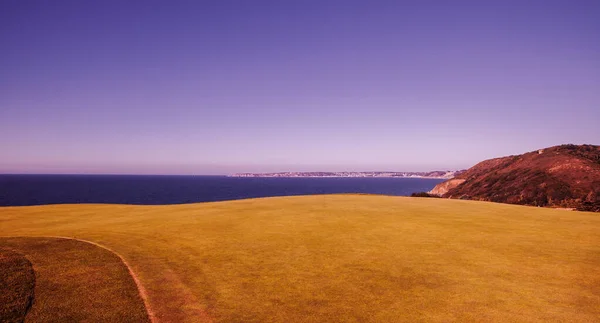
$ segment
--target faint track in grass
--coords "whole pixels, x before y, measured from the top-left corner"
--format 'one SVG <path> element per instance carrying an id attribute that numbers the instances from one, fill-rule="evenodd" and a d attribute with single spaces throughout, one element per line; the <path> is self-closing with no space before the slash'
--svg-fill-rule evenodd
<path id="1" fill-rule="evenodd" d="M 44 281 L 39 291 L 36 283 L 35 294 L 43 297 L 38 301 L 37 296 L 33 302 L 34 306 L 32 316 L 25 319 L 34 322 L 40 321 L 81 320 L 98 320 L 119 319 L 156 322 L 156 317 L 148 302 L 146 291 L 127 261 L 119 254 L 107 247 L 97 243 L 83 239 L 61 236 L 51 236 L 3 236 L 0 242 L 4 242 L 2 249 L 22 254 L 32 263 L 35 277 L 40 276 Z M 116 273 L 115 270 L 119 270 L 131 279 L 128 283 L 132 295 L 136 295 L 139 308 L 133 312 L 114 307 L 109 303 L 99 303 L 89 308 L 90 309 L 102 304 L 99 308 L 90 311 L 81 307 L 82 301 L 70 297 L 76 294 L 80 298 L 91 300 L 95 297 L 101 302 L 105 302 L 103 297 L 107 297 L 106 290 L 97 295 L 93 291 L 100 282 L 96 279 L 103 277 L 114 280 L 114 276 L 104 276 L 93 278 L 95 283 L 88 287 L 81 275 L 91 274 L 104 275 L 111 273 Z M 131 297 L 124 294 L 116 298 L 121 302 L 122 306 L 130 306 L 135 304 L 132 298 L 118 298 L 119 297 Z M 87 258 L 71 252 L 77 249 L 93 257 L 88 260 L 95 259 L 90 263 L 86 263 Z M 121 284 L 113 285 L 112 296 L 120 288 Z M 97 255 L 93 248 L 100 250 L 109 257 Z M 70 241 L 76 245 L 61 245 L 59 241 Z M 77 245 L 77 243 L 89 245 L 90 251 Z M 71 270 L 63 271 L 62 266 L 75 270 L 76 274 Z M 112 308 L 118 311 L 101 312 Z M 97 266 L 105 267 L 105 263 L 107 267 L 98 271 Z M 138 314 L 129 315 L 124 313 L 133 313 L 139 310 Z M 64 274 L 64 278 L 55 279 Z M 67 283 L 70 279 L 74 284 Z M 111 256 L 113 260 L 107 261 Z"/>
<path id="2" fill-rule="evenodd" d="M 163 273 L 154 277 L 155 280 L 149 285 L 149 289 L 145 288 L 141 281 L 140 277 L 136 274 L 132 267 L 123 256 L 110 247 L 104 245 L 90 240 L 73 237 L 63 236 L 46 236 L 48 237 L 78 241 L 91 244 L 106 250 L 117 256 L 127 268 L 131 276 L 137 285 L 140 296 L 143 301 L 151 322 L 202 322 L 211 323 L 215 321 L 205 308 L 206 306 L 182 279 L 176 271 L 169 264 L 164 261 L 150 257 L 145 257 L 144 261 L 137 264 L 139 266 L 155 268 L 157 272 Z M 148 235 L 139 235 L 115 231 L 111 231 L 106 233 L 112 235 L 122 236 L 122 241 L 126 241 L 134 236 L 140 240 L 156 238 Z M 167 290 L 160 286 L 170 286 Z M 165 292 L 170 296 L 165 299 Z M 160 287 L 156 290 L 151 286 Z M 157 306 L 151 306 L 152 302 Z"/>
<path id="3" fill-rule="evenodd" d="M 147 292 L 144 287 L 141 283 L 138 277 L 134 272 L 128 262 L 118 253 L 107 247 L 95 242 L 83 239 L 61 236 L 47 236 L 53 238 L 72 240 L 90 244 L 108 251 L 112 253 L 120 259 L 127 269 L 130 275 L 134 281 L 137 287 L 140 296 L 144 304 L 146 311 L 151 322 L 157 322 L 156 317 L 150 305 L 148 300 L 148 296 Z"/>

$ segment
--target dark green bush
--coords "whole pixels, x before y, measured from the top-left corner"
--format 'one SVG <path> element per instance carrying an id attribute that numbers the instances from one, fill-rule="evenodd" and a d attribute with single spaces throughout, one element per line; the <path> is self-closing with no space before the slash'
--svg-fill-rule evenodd
<path id="1" fill-rule="evenodd" d="M 430 194 L 426 192 L 416 192 L 411 194 L 411 197 L 426 197 L 435 198 L 439 198 L 440 196 L 432 194 Z"/>

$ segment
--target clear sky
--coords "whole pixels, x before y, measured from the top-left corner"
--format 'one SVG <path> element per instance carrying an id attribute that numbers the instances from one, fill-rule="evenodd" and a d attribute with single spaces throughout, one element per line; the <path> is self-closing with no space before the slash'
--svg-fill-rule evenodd
<path id="1" fill-rule="evenodd" d="M 246 171 L 385 170 L 409 171 L 466 168 L 484 159 L 523 152 L 564 143 L 600 144 L 600 1 L 595 0 L 397 1 L 245 1 L 115 1 L 111 0 L 65 1 L 0 0 L 0 173 L 114 173 L 221 174 Z"/>

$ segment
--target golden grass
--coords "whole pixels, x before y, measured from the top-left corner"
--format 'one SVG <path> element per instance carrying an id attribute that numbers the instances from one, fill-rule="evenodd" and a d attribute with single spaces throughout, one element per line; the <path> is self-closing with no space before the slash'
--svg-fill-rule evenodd
<path id="1" fill-rule="evenodd" d="M 33 264 L 35 272 L 35 296 L 33 304 L 26 316 L 27 322 L 149 322 L 144 305 L 137 288 L 127 269 L 119 257 L 109 251 L 88 243 L 68 239 L 50 238 L 0 238 L 0 245 L 17 251 L 27 257 Z"/>
<path id="2" fill-rule="evenodd" d="M 16 322 L 23 322 L 27 312 L 33 300 L 34 293 L 35 277 L 31 263 L 23 255 L 9 249 L 4 248 L 0 248 L 0 322 L 9 323 Z"/>
<path id="3" fill-rule="evenodd" d="M 94 205 L 59 205 L 0 208 L 0 236 L 68 236 L 94 241 L 110 248 L 125 258 L 148 292 L 150 305 L 159 321 L 286 322 L 313 322 L 513 321 L 543 322 L 552 321 L 597 321 L 600 316 L 600 218 L 597 214 L 469 201 L 378 196 L 327 195 L 257 199 L 199 204 L 160 206 Z"/>

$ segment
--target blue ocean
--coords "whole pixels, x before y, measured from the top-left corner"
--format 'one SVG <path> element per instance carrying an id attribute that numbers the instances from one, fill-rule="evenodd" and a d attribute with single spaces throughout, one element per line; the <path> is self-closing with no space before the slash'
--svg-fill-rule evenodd
<path id="1" fill-rule="evenodd" d="M 347 193 L 363 193 L 406 196 L 414 192 L 428 191 L 443 180 L 439 179 L 397 178 L 252 178 L 217 176 L 101 175 L 0 175 L 0 206 L 17 206 L 74 203 L 106 203 L 147 205 L 192 203 L 231 200 L 262 197 L 298 195 Z"/>

